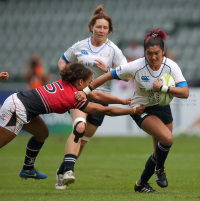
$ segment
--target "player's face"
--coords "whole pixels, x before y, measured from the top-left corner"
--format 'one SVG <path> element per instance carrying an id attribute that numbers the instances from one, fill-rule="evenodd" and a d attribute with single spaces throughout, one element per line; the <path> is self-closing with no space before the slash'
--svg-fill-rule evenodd
<path id="1" fill-rule="evenodd" d="M 76 87 L 78 90 L 82 90 L 90 84 L 91 84 L 92 80 L 92 74 L 88 79 L 84 81 L 85 80 L 80 79 L 79 81 L 78 79 L 78 82 L 76 86 Z"/>
<path id="2" fill-rule="evenodd" d="M 97 19 L 93 27 L 91 27 L 91 29 L 93 33 L 93 37 L 96 42 L 103 44 L 103 42 L 105 42 L 107 36 L 109 31 L 109 22 L 107 20 L 103 19 Z"/>
<path id="3" fill-rule="evenodd" d="M 148 63 L 152 69 L 159 69 L 161 65 L 163 60 L 164 52 L 160 47 L 161 46 L 152 46 L 148 47 L 145 51 L 145 55 L 148 62 Z"/>

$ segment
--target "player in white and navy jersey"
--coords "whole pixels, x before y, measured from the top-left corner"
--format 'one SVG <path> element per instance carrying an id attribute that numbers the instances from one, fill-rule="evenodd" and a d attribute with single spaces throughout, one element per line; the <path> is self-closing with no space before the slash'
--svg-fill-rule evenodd
<path id="1" fill-rule="evenodd" d="M 92 80 L 92 72 L 82 64 L 78 63 L 73 63 L 60 72 L 61 79 L 49 84 L 34 89 L 16 93 L 13 94 L 6 99 L 0 110 L 0 148 L 4 146 L 17 136 L 21 129 L 25 130 L 33 135 L 30 139 L 27 145 L 25 158 L 23 167 L 19 175 L 19 176 L 23 178 L 44 179 L 48 176 L 39 172 L 34 168 L 34 163 L 39 152 L 48 136 L 48 129 L 39 114 L 57 113 L 61 114 L 73 109 L 78 109 L 86 113 L 93 114 L 100 114 L 112 116 L 131 114 L 134 114 L 134 109 L 130 109 L 115 107 L 105 107 L 99 104 L 93 103 L 87 100 L 77 101 L 75 98 L 75 94 L 87 86 Z M 125 100 L 100 92 L 94 92 L 90 98 L 93 100 L 100 101 L 104 103 L 123 103 Z M 80 118 L 74 123 L 74 141 L 76 142 L 84 135 L 85 125 L 85 121 Z M 138 114 L 143 112 L 142 107 L 140 112 Z"/>
<path id="2" fill-rule="evenodd" d="M 88 24 L 88 31 L 92 33 L 92 36 L 84 40 L 78 42 L 64 52 L 58 63 L 59 69 L 64 68 L 66 64 L 76 62 L 81 62 L 93 72 L 93 80 L 113 69 L 120 65 L 127 63 L 127 61 L 125 57 L 117 46 L 106 37 L 113 31 L 113 27 L 111 18 L 103 12 L 103 5 L 101 5 L 95 10 L 94 15 Z M 73 131 L 68 139 L 66 146 L 66 154 L 64 158 L 64 161 L 61 166 L 57 172 L 57 175 L 61 175 L 68 172 L 65 176 L 66 177 L 65 182 L 67 184 L 69 178 L 70 182 L 75 182 L 74 171 L 74 165 L 77 158 L 81 153 L 85 145 L 94 134 L 98 127 L 103 123 L 104 115 L 87 115 L 82 112 L 78 110 L 69 110 L 72 118 L 72 122 L 76 121 L 76 119 L 80 117 L 84 118 L 87 122 L 87 126 L 85 134 L 80 142 L 76 145 L 73 141 Z M 110 82 L 108 81 L 101 86 L 95 90 L 110 94 Z M 55 186 L 56 189 L 64 189 L 67 187 L 62 185 L 57 184 L 63 182 L 57 182 Z M 71 175 L 67 175 L 68 173 Z"/>
<path id="3" fill-rule="evenodd" d="M 170 106 L 159 106 L 154 97 L 154 92 L 161 91 L 164 93 L 168 93 L 178 98 L 188 98 L 189 94 L 189 91 L 187 83 L 178 65 L 173 61 L 165 56 L 164 41 L 162 41 L 168 37 L 161 29 L 153 29 L 151 32 L 146 34 L 144 41 L 144 57 L 120 66 L 108 73 L 98 78 L 91 84 L 90 87 L 83 90 L 88 94 L 93 89 L 94 89 L 105 82 L 114 79 L 124 79 L 130 77 L 134 79 L 134 93 L 132 98 L 131 107 L 135 107 L 137 112 L 137 105 L 142 105 L 146 107 L 142 115 L 131 115 L 131 116 L 142 130 L 153 136 L 154 152 L 149 158 L 146 163 L 144 171 L 134 187 L 135 191 L 144 192 L 152 192 L 156 193 L 148 183 L 148 181 L 154 173 L 155 170 L 157 184 L 161 187 L 167 187 L 168 183 L 164 167 L 164 164 L 171 146 L 173 142 L 172 127 L 173 118 L 172 117 Z M 164 72 L 172 75 L 176 83 L 176 87 L 171 87 L 163 86 L 161 81 L 159 78 Z M 78 92 L 77 95 L 78 100 L 84 98 L 84 92 Z M 158 82 L 155 82 L 158 78 Z"/>

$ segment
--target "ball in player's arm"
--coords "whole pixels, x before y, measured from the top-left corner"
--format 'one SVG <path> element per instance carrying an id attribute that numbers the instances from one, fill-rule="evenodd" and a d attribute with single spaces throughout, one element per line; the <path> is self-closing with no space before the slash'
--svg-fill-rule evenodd
<path id="1" fill-rule="evenodd" d="M 108 15 L 104 13 L 103 9 L 103 5 L 99 5 L 94 11 L 94 15 L 90 20 L 88 24 L 88 30 L 90 34 L 91 32 L 91 37 L 87 38 L 76 43 L 66 50 L 60 59 L 58 63 L 59 69 L 63 69 L 67 63 L 72 63 L 76 61 L 81 62 L 88 68 L 92 69 L 93 75 L 93 80 L 120 65 L 127 63 L 127 61 L 121 50 L 111 41 L 107 38 L 109 34 L 113 32 L 114 28 L 113 29 L 112 19 Z M 58 177 L 62 178 L 62 175 L 69 171 L 70 175 L 66 174 L 64 179 L 65 184 L 68 185 L 68 178 L 70 182 L 75 181 L 74 172 L 74 166 L 77 158 L 81 153 L 85 145 L 90 139 L 94 134 L 98 128 L 103 123 L 104 115 L 92 115 L 90 114 L 88 115 L 79 110 L 70 110 L 70 114 L 73 122 L 80 121 L 87 122 L 86 130 L 82 140 L 77 143 L 74 143 L 73 138 L 73 130 L 66 143 L 66 147 L 64 159 L 64 162 L 62 162 L 60 167 L 57 172 L 57 176 L 56 180 L 61 181 L 56 183 L 55 188 L 58 189 L 63 189 L 67 187 L 59 184 L 62 184 L 62 182 Z M 109 94 L 110 92 L 110 82 L 107 82 L 98 88 L 97 91 L 102 92 Z"/>
<path id="2" fill-rule="evenodd" d="M 157 184 L 161 187 L 167 187 L 168 185 L 164 164 L 173 142 L 172 125 L 173 120 L 171 112 L 170 105 L 162 106 L 158 105 L 154 96 L 154 92 L 160 91 L 163 93 L 168 93 L 178 98 L 188 98 L 189 94 L 189 91 L 187 83 L 178 65 L 173 61 L 165 56 L 164 40 L 168 37 L 161 29 L 154 29 L 147 33 L 144 39 L 144 57 L 120 66 L 108 73 L 96 79 L 87 87 L 83 91 L 85 92 L 77 92 L 76 98 L 80 100 L 85 97 L 84 93 L 88 94 L 94 89 L 101 85 L 105 82 L 114 79 L 123 79 L 129 77 L 134 78 L 134 94 L 130 105 L 133 107 L 137 105 L 143 105 L 146 107 L 142 115 L 130 115 L 133 119 L 142 130 L 152 136 L 154 151 L 147 160 L 143 173 L 135 185 L 135 191 L 144 192 L 155 192 L 148 183 L 148 181 L 155 172 Z M 163 86 L 161 80 L 157 78 L 166 73 L 172 75 L 176 83 L 176 87 L 171 87 Z"/>
<path id="3" fill-rule="evenodd" d="M 9 77 L 9 76 L 8 72 L 0 72 L 0 82 L 3 81 L 7 80 Z"/>
<path id="4" fill-rule="evenodd" d="M 79 102 L 75 98 L 75 94 L 80 90 L 81 90 L 91 83 L 92 79 L 92 72 L 82 64 L 78 63 L 73 63 L 60 72 L 61 78 L 60 80 L 44 86 L 22 92 L 14 93 L 5 100 L 0 110 L 0 149 L 16 137 L 19 133 L 21 129 L 26 131 L 33 135 L 28 142 L 23 167 L 19 175 L 20 177 L 25 178 L 44 179 L 48 176 L 39 172 L 34 168 L 34 163 L 37 156 L 45 141 L 49 134 L 47 126 L 39 115 L 42 114 L 56 113 L 61 114 L 73 109 L 78 109 L 89 114 L 100 114 L 112 116 L 125 115 L 135 113 L 134 109 L 130 108 L 111 107 L 105 107 L 99 104 L 93 103 L 85 99 Z M 129 99 L 120 99 L 107 94 L 103 94 L 96 92 L 90 96 L 92 99 L 104 102 L 117 103 L 129 103 Z M 78 141 L 80 137 L 84 134 L 85 128 L 85 123 L 79 120 L 74 126 L 74 133 L 73 140 Z"/>

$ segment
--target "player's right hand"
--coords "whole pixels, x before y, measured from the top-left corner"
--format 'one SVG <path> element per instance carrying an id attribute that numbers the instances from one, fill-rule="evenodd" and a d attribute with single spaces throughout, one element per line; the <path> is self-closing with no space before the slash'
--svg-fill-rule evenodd
<path id="1" fill-rule="evenodd" d="M 137 105 L 133 107 L 133 112 L 135 115 L 139 115 L 143 114 L 143 113 L 145 109 L 146 108 L 142 105 Z"/>
<path id="2" fill-rule="evenodd" d="M 79 101 L 83 101 L 81 100 L 86 99 L 86 94 L 82 91 L 78 91 L 75 95 L 76 100 Z"/>

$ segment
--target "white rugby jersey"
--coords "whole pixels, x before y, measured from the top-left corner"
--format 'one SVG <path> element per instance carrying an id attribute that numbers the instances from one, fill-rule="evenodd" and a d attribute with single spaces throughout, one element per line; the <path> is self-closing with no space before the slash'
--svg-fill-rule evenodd
<path id="1" fill-rule="evenodd" d="M 128 63 L 127 62 L 127 61 L 121 50 L 112 42 L 108 39 L 101 46 L 97 47 L 93 46 L 91 43 L 91 37 L 76 43 L 71 47 L 63 53 L 62 59 L 66 61 L 68 63 L 78 62 L 82 62 L 85 66 L 92 70 L 93 74 L 93 76 L 92 80 L 94 80 L 105 73 L 104 71 L 97 67 L 95 59 L 99 59 L 103 61 L 106 66 L 107 69 L 113 68 L 113 69 L 120 65 Z M 96 89 L 97 91 L 101 91 L 106 93 L 110 93 L 110 81 L 108 81 Z"/>
<path id="2" fill-rule="evenodd" d="M 134 61 L 121 66 L 117 67 L 115 71 L 112 71 L 112 74 L 115 79 L 118 75 L 118 78 L 123 79 L 130 77 L 134 79 L 134 92 L 131 104 L 131 106 L 133 106 L 137 104 L 141 104 L 145 106 L 151 106 L 157 104 L 158 104 L 155 99 L 154 97 L 153 86 L 153 82 L 157 80 L 157 78 L 166 73 L 171 74 L 175 80 L 176 86 L 187 86 L 186 80 L 185 80 L 179 67 L 175 62 L 168 58 L 164 57 L 161 65 L 159 70 L 155 71 L 152 70 L 148 64 L 145 58 L 146 57 L 144 57 Z M 116 73 L 117 76 L 113 75 Z"/>

